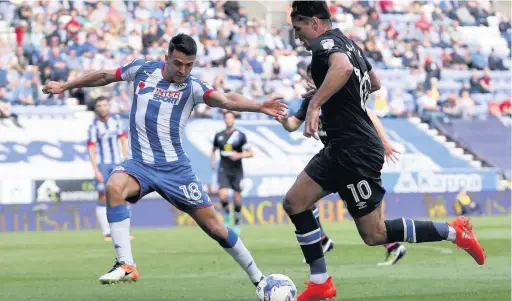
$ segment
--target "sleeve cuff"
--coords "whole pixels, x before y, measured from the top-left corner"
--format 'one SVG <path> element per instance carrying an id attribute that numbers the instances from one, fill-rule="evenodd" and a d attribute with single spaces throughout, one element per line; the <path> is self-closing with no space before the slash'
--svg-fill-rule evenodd
<path id="1" fill-rule="evenodd" d="M 209 95 L 216 90 L 214 89 L 210 89 L 206 91 L 203 96 L 203 100 L 205 104 L 209 105 L 208 100 Z"/>
<path id="2" fill-rule="evenodd" d="M 123 138 L 127 137 L 127 134 L 128 133 L 124 132 L 120 134 L 119 133 L 118 138 Z"/>
<path id="3" fill-rule="evenodd" d="M 121 68 L 118 68 L 116 71 L 115 75 L 116 79 L 120 81 L 122 80 L 121 73 Z"/>
<path id="4" fill-rule="evenodd" d="M 87 145 L 88 147 L 93 146 L 97 145 L 96 144 L 96 143 L 91 141 L 87 141 Z"/>

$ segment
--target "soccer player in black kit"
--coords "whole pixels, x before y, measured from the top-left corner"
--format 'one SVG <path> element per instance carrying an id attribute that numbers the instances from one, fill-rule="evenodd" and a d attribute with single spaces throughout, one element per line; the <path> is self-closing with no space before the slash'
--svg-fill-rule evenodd
<path id="1" fill-rule="evenodd" d="M 233 229 L 238 235 L 240 231 L 239 223 L 241 218 L 241 207 L 242 209 L 241 194 L 242 189 L 240 185 L 243 178 L 243 172 L 242 159 L 252 157 L 253 153 L 247 143 L 246 137 L 244 133 L 234 127 L 235 123 L 235 114 L 229 111 L 224 114 L 224 120 L 226 129 L 216 134 L 214 138 L 213 147 L 211 155 L 211 159 L 212 169 L 214 169 L 216 161 L 215 158 L 216 150 L 220 148 L 220 165 L 218 171 L 218 181 L 220 188 L 219 195 L 225 214 L 225 223 L 229 228 L 231 223 L 228 199 L 228 189 L 232 189 L 234 193 L 234 224 Z"/>
<path id="2" fill-rule="evenodd" d="M 310 269 L 310 279 L 304 291 L 299 294 L 297 301 L 316 301 L 335 298 L 337 290 L 327 272 L 326 264 L 321 244 L 321 230 L 311 210 L 313 206 L 320 198 L 329 193 L 337 192 L 346 203 L 348 211 L 353 217 L 360 236 L 366 244 L 372 246 L 404 241 L 416 243 L 447 240 L 453 242 L 471 255 L 478 264 L 484 264 L 485 256 L 482 248 L 474 234 L 468 218 L 460 216 L 450 223 L 414 220 L 407 218 L 384 220 L 381 204 L 385 191 L 381 184 L 381 171 L 384 161 L 384 147 L 376 129 L 366 110 L 366 104 L 369 94 L 380 88 L 380 81 L 359 47 L 339 30 L 332 27 L 330 12 L 325 1 L 293 1 L 292 6 L 291 17 L 296 39 L 300 40 L 308 50 L 312 50 L 312 76 L 317 89 L 309 103 L 306 116 L 304 132 L 305 137 L 322 138 L 326 145 L 308 164 L 287 193 L 283 201 L 283 206 L 295 227 L 296 236 Z"/>
<path id="3" fill-rule="evenodd" d="M 305 121 L 307 110 L 311 97 L 316 91 L 314 84 L 310 82 L 308 83 L 310 90 L 304 94 L 304 98 L 299 109 L 293 116 L 289 117 L 285 116 L 277 118 L 277 119 L 287 131 L 292 132 L 298 129 L 303 123 Z M 373 123 L 384 146 L 384 153 L 387 160 L 395 162 L 397 152 L 389 141 L 382 124 L 376 114 L 372 110 L 367 109 L 368 114 Z M 384 262 L 378 263 L 379 266 L 388 266 L 393 265 L 406 255 L 406 250 L 404 246 L 397 242 L 384 245 L 386 252 L 386 258 Z M 333 248 L 333 241 L 325 234 L 319 218 L 318 208 L 315 204 L 312 210 L 314 215 L 320 227 L 320 231 L 322 232 L 322 249 L 324 254 Z M 308 65 L 307 70 L 308 77 L 311 79 L 311 65 Z M 321 136 L 321 140 L 325 145 L 329 144 L 325 136 Z M 304 261 L 306 263 L 305 258 Z"/>

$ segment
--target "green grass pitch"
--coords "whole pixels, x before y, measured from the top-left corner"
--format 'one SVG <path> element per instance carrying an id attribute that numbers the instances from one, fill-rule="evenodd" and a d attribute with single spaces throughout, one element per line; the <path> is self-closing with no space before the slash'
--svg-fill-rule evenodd
<path id="1" fill-rule="evenodd" d="M 0 301 L 94 301 L 98 300 L 121 301 L 207 300 L 230 301 L 255 300 L 255 289 L 235 262 L 213 241 L 208 238 L 196 227 L 163 229 L 134 229 L 133 251 L 141 277 L 137 283 L 101 286 L 97 280 L 100 275 L 108 271 L 113 263 L 114 251 L 110 242 L 104 242 L 99 231 L 27 233 L 0 233 Z M 349 222 L 325 225 L 326 230 L 335 242 L 335 249 L 327 255 L 328 268 L 338 288 L 337 300 L 390 300 L 482 301 L 511 300 L 511 265 L 510 216 L 477 218 L 473 219 L 476 233 L 484 247 L 488 257 L 485 266 L 478 266 L 469 255 L 447 242 L 428 244 L 406 245 L 408 254 L 400 263 L 392 267 L 377 267 L 376 263 L 383 260 L 385 250 L 381 247 L 369 247 L 362 244 L 353 223 Z M 292 277 L 300 291 L 305 286 L 301 283 L 308 278 L 308 267 L 302 263 L 302 256 L 291 225 L 242 226 L 242 237 L 264 273 L 282 273 Z"/>

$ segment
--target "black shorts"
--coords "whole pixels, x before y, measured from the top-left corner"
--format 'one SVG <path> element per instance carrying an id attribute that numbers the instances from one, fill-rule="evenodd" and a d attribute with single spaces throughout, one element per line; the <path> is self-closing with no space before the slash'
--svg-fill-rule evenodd
<path id="1" fill-rule="evenodd" d="M 241 186 L 240 184 L 243 178 L 243 169 L 231 169 L 219 168 L 218 176 L 218 180 L 219 188 L 221 189 L 225 188 L 234 190 L 236 192 L 240 192 L 242 191 Z"/>
<path id="2" fill-rule="evenodd" d="M 381 184 L 380 171 L 384 162 L 383 153 L 381 154 L 379 150 L 366 151 L 359 149 L 346 150 L 332 145 L 328 145 L 312 158 L 305 168 L 306 174 L 310 177 L 325 190 L 334 193 L 338 193 L 345 202 L 348 210 L 353 218 L 358 218 L 367 215 L 379 207 L 385 194 L 385 190 Z"/>

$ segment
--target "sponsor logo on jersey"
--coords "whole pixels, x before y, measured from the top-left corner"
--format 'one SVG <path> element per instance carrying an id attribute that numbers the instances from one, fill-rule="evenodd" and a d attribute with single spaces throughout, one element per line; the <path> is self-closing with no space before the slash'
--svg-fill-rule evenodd
<path id="1" fill-rule="evenodd" d="M 170 103 L 174 105 L 178 105 L 183 93 L 180 91 L 173 91 L 165 90 L 160 88 L 156 88 L 154 94 L 153 100 L 161 102 Z"/>

